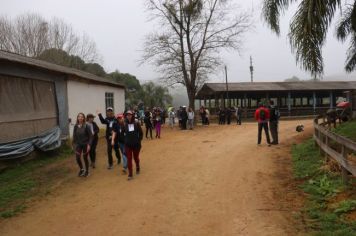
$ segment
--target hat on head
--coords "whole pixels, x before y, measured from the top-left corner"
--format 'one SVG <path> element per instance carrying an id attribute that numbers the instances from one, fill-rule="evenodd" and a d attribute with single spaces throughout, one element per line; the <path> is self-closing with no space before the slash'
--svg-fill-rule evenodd
<path id="1" fill-rule="evenodd" d="M 105 110 L 108 111 L 113 111 L 113 108 L 111 107 L 109 107 Z"/>
<path id="2" fill-rule="evenodd" d="M 133 115 L 133 112 L 130 110 L 129 109 L 126 113 L 126 114 L 130 114 Z"/>

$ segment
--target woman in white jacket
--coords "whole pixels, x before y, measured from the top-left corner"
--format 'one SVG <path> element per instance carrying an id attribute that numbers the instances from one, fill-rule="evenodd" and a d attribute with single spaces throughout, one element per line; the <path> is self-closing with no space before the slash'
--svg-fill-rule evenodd
<path id="1" fill-rule="evenodd" d="M 191 108 L 189 108 L 188 113 L 188 127 L 191 131 L 193 129 L 194 119 L 194 114 L 195 116 L 193 109 Z"/>

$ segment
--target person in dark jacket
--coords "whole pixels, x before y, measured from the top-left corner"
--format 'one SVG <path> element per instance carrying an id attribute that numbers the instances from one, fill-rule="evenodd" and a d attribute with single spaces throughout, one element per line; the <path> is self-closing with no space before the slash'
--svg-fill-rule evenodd
<path id="1" fill-rule="evenodd" d="M 136 167 L 136 175 L 140 174 L 140 162 L 139 155 L 141 148 L 141 143 L 143 136 L 143 132 L 140 125 L 136 122 L 135 122 L 132 111 L 127 111 L 126 115 L 127 117 L 127 121 L 128 121 L 125 125 L 125 150 L 127 158 L 128 164 L 129 175 L 128 176 L 128 180 L 132 180 L 133 176 L 132 158 L 134 159 Z"/>
<path id="2" fill-rule="evenodd" d="M 268 109 L 267 109 L 262 102 L 261 104 L 260 102 L 259 107 L 255 112 L 255 118 L 258 123 L 258 145 L 262 144 L 261 143 L 262 133 L 262 129 L 264 129 L 268 145 L 269 147 L 270 145 L 270 139 L 268 127 L 268 122 L 270 117 L 270 113 Z"/>
<path id="3" fill-rule="evenodd" d="M 182 130 L 186 130 L 187 128 L 188 114 L 185 106 L 183 106 L 181 112 L 182 125 L 181 128 Z"/>
<path id="4" fill-rule="evenodd" d="M 121 160 L 121 158 L 118 145 L 115 141 L 114 144 L 117 144 L 113 146 L 112 143 L 112 134 L 113 128 L 115 124 L 117 121 L 114 115 L 112 107 L 108 107 L 106 111 L 106 116 L 105 120 L 100 112 L 98 112 L 99 120 L 100 118 L 101 123 L 106 125 L 106 137 L 107 145 L 108 165 L 108 169 L 112 169 L 113 165 L 112 149 L 114 149 L 116 156 L 117 160 L 117 164 L 120 164 Z"/>
<path id="5" fill-rule="evenodd" d="M 99 129 L 98 125 L 94 121 L 95 116 L 92 114 L 88 114 L 87 117 L 87 125 L 89 126 L 93 136 L 93 139 L 91 145 L 90 151 L 89 153 L 91 164 L 90 164 L 92 168 L 95 168 L 96 156 L 96 149 L 98 141 L 98 137 Z"/>
<path id="6" fill-rule="evenodd" d="M 160 108 L 156 107 L 158 108 L 155 108 L 153 112 L 153 116 L 154 124 L 156 132 L 156 138 L 160 138 L 161 136 L 161 131 L 162 117 L 162 113 L 160 109 Z"/>
<path id="7" fill-rule="evenodd" d="M 270 112 L 269 126 L 272 138 L 272 140 L 271 144 L 276 145 L 278 145 L 278 126 L 280 115 L 278 108 L 274 105 L 274 101 L 272 100 L 270 100 L 270 104 L 269 108 Z"/>
<path id="8" fill-rule="evenodd" d="M 230 125 L 231 123 L 232 109 L 232 108 L 227 107 L 225 110 L 227 124 Z"/>
<path id="9" fill-rule="evenodd" d="M 225 124 L 225 109 L 220 107 L 218 114 L 219 118 L 219 123 L 220 125 Z"/>
<path id="10" fill-rule="evenodd" d="M 114 126 L 113 133 L 112 145 L 115 145 L 115 141 L 117 141 L 118 144 L 121 152 L 123 163 L 123 173 L 127 173 L 127 158 L 125 150 L 125 125 L 124 116 L 123 114 L 119 114 L 117 117 L 118 123 L 117 122 Z"/>
<path id="11" fill-rule="evenodd" d="M 89 167 L 88 154 L 90 151 L 90 149 L 92 141 L 92 133 L 89 126 L 86 124 L 85 120 L 85 116 L 82 112 L 77 115 L 77 121 L 74 127 L 73 134 L 72 144 L 76 154 L 76 160 L 80 170 L 78 174 L 79 177 L 87 177 L 89 174 Z M 85 171 L 83 168 L 82 159 L 81 161 L 81 157 L 82 155 L 84 160 L 85 166 Z"/>
<path id="12" fill-rule="evenodd" d="M 152 135 L 152 131 L 153 127 L 151 119 L 152 119 L 152 114 L 148 108 L 147 108 L 144 114 L 144 122 L 146 130 L 146 138 L 148 138 L 148 131 L 150 134 L 150 138 L 153 139 Z"/>

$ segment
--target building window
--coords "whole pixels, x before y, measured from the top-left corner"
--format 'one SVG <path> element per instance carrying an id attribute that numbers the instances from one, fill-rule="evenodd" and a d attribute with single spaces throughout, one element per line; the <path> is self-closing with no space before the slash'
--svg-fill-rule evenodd
<path id="1" fill-rule="evenodd" d="M 105 95 L 105 108 L 108 109 L 106 108 L 110 107 L 114 108 L 114 95 L 115 94 L 106 92 Z"/>

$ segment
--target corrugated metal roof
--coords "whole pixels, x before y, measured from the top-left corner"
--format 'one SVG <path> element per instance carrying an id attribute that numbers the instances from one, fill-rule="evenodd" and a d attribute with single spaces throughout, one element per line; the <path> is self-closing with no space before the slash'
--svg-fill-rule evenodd
<path id="1" fill-rule="evenodd" d="M 69 75 L 73 75 L 85 80 L 98 83 L 110 85 L 112 86 L 124 88 L 125 87 L 123 84 L 104 78 L 82 71 L 77 69 L 66 67 L 59 65 L 40 60 L 24 56 L 21 55 L 0 50 L 0 60 L 3 60 L 27 65 L 32 66 L 39 68 L 57 72 Z"/>
<path id="2" fill-rule="evenodd" d="M 228 88 L 229 92 L 260 92 L 264 91 L 269 92 L 294 91 L 319 91 L 342 90 L 356 90 L 356 81 L 306 81 L 302 82 L 248 82 L 232 83 L 228 83 Z M 198 92 L 196 97 L 200 98 L 204 96 L 210 96 L 217 92 L 226 92 L 226 83 L 205 83 L 202 87 Z"/>
<path id="3" fill-rule="evenodd" d="M 315 90 L 339 90 L 356 89 L 356 81 L 307 81 L 303 82 L 256 82 L 228 83 L 229 91 L 292 91 Z M 226 83 L 206 83 L 205 85 L 214 91 L 226 91 Z"/>

